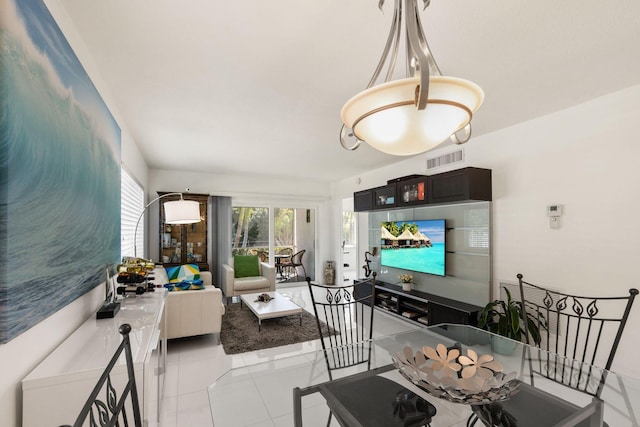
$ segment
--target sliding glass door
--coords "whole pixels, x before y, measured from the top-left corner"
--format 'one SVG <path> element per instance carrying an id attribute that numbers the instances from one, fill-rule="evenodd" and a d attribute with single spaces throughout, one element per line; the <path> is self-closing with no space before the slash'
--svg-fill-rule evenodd
<path id="1" fill-rule="evenodd" d="M 268 256 L 269 250 L 269 209 L 265 207 L 234 207 L 232 211 L 232 255 L 257 255 L 261 257 Z"/>
<path id="2" fill-rule="evenodd" d="M 300 282 L 305 280 L 305 275 L 315 279 L 315 213 L 313 209 L 286 207 L 252 207 L 238 206 L 232 208 L 232 254 L 258 255 L 261 260 L 277 267 L 277 281 L 281 283 Z"/>

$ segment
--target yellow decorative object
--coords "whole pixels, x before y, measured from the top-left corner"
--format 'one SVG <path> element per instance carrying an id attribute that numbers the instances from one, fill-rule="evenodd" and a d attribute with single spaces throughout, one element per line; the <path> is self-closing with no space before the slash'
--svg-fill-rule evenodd
<path id="1" fill-rule="evenodd" d="M 152 261 L 136 257 L 123 257 L 122 263 L 117 266 L 118 274 L 118 283 L 142 283 L 146 278 L 149 272 L 153 271 L 155 265 Z"/>

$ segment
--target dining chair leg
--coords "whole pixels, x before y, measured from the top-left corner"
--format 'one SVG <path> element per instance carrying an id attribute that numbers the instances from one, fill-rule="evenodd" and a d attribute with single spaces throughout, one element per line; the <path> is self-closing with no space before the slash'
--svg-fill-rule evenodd
<path id="1" fill-rule="evenodd" d="M 604 425 L 604 402 L 600 399 L 594 396 L 592 403 L 595 406 L 594 413 L 590 419 L 591 425 L 595 425 L 600 427 Z"/>
<path id="2" fill-rule="evenodd" d="M 293 389 L 293 400 L 294 400 L 293 404 L 294 414 L 293 413 L 294 419 L 294 427 L 302 427 L 302 420 L 301 403 L 302 395 L 301 390 L 298 386 Z"/>

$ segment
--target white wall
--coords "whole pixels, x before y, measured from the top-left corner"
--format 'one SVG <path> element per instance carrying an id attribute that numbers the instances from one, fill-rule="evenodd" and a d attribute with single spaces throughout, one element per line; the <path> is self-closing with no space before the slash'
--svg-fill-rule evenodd
<path id="1" fill-rule="evenodd" d="M 22 401 L 21 380 L 82 323 L 94 314 L 104 299 L 104 288 L 99 286 L 6 344 L 0 346 L 0 426 L 21 426 Z M 148 176 L 147 166 L 117 110 L 112 107 L 113 103 L 88 50 L 83 43 L 61 4 L 53 0 L 44 0 L 46 4 L 98 90 L 107 104 L 122 130 L 122 161 L 126 168 L 146 187 Z"/>
<path id="2" fill-rule="evenodd" d="M 625 295 L 630 287 L 640 288 L 635 265 L 640 256 L 640 247 L 636 239 L 640 236 L 640 222 L 637 218 L 640 205 L 638 194 L 640 147 L 633 136 L 637 131 L 637 122 L 640 109 L 640 85 L 632 88 L 473 141 L 467 152 L 469 161 L 476 165 L 493 169 L 494 197 L 493 236 L 494 290 L 500 280 L 515 280 L 516 273 L 521 273 L 531 282 L 554 287 L 578 294 L 617 296 Z M 640 378 L 640 366 L 632 346 L 640 328 L 640 298 L 636 303 L 612 369 Z M 546 209 L 548 204 L 564 204 L 564 212 L 559 230 L 550 229 Z"/>
<path id="3" fill-rule="evenodd" d="M 471 139 L 465 146 L 465 165 L 492 169 L 493 187 L 493 295 L 497 296 L 498 282 L 515 280 L 518 272 L 531 282 L 579 294 L 599 296 L 624 296 L 630 287 L 640 288 L 636 265 L 640 256 L 639 191 L 636 187 L 640 181 L 640 145 L 637 141 L 637 122 L 640 111 L 640 85 L 596 99 L 578 106 L 506 129 Z M 426 174 L 426 154 L 403 161 L 402 168 L 388 167 L 333 184 L 334 197 L 341 197 L 354 191 L 385 184 L 386 180 L 398 176 L 397 170 L 402 170 L 402 175 L 417 173 Z M 635 305 L 613 366 L 614 370 L 640 378 L 640 366 L 632 346 L 640 329 L 640 299 Z M 548 204 L 564 204 L 564 212 L 559 229 L 550 229 L 546 209 Z M 361 185 L 356 184 L 356 178 L 361 178 Z"/>

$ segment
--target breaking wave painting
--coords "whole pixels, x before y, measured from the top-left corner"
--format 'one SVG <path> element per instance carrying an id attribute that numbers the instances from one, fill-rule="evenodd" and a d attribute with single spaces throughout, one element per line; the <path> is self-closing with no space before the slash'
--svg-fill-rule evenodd
<path id="1" fill-rule="evenodd" d="M 105 268 L 118 262 L 120 248 L 120 129 L 42 0 L 0 0 L 0 245 L 0 344 L 11 340 L 105 281 Z"/>

